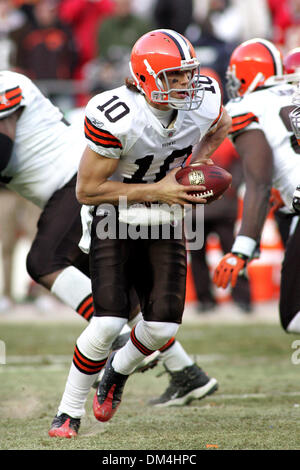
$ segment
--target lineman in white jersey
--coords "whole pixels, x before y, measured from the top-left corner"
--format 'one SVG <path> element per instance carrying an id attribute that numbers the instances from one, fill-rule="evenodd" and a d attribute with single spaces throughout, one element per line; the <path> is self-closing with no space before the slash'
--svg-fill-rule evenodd
<path id="1" fill-rule="evenodd" d="M 233 98 L 225 105 L 232 118 L 232 127 L 230 133 L 236 148 L 243 161 L 246 189 L 243 204 L 243 213 L 241 227 L 230 252 L 222 258 L 214 273 L 214 281 L 217 286 L 225 288 L 228 284 L 235 285 L 237 277 L 251 259 L 259 243 L 268 208 L 270 190 L 272 186 L 279 191 L 287 211 L 295 214 L 289 239 L 286 246 L 281 275 L 280 300 L 280 316 L 282 327 L 289 332 L 300 332 L 300 297 L 299 274 L 300 244 L 299 245 L 300 226 L 292 205 L 294 191 L 299 181 L 300 167 L 300 148 L 291 126 L 289 115 L 294 108 L 292 100 L 296 87 L 285 82 L 291 81 L 291 75 L 283 75 L 282 59 L 279 51 L 271 42 L 261 39 L 254 39 L 243 43 L 233 51 L 228 69 L 227 82 L 229 96 Z"/>
<path id="2" fill-rule="evenodd" d="M 88 264 L 86 258 L 77 246 L 81 235 L 80 216 L 80 205 L 74 196 L 77 170 L 84 145 L 84 140 L 76 128 L 68 125 L 59 109 L 54 106 L 26 76 L 10 71 L 1 71 L 0 76 L 0 141 L 1 149 L 0 172 L 0 181 L 42 209 L 36 236 L 27 257 L 27 270 L 34 280 L 53 292 L 58 298 L 76 310 L 88 321 L 92 312 L 92 299 L 90 281 L 88 277 Z"/>
<path id="3" fill-rule="evenodd" d="M 91 231 L 90 254 L 91 275 L 95 312 L 93 319 L 77 340 L 74 356 L 86 367 L 86 372 L 72 364 L 58 413 L 52 424 L 49 435 L 69 437 L 77 434 L 89 390 L 94 380 L 91 368 L 107 360 L 112 335 L 118 334 L 128 319 L 129 293 L 133 287 L 138 294 L 143 317 L 137 324 L 125 346 L 109 357 L 95 397 L 93 406 L 95 417 L 101 421 L 107 421 L 113 416 L 120 403 L 123 388 L 128 377 L 139 363 L 174 337 L 181 322 L 185 299 L 186 257 L 184 238 L 176 239 L 174 227 L 171 223 L 169 238 L 151 239 L 151 229 L 147 239 L 122 238 L 119 234 L 124 218 L 121 212 L 116 234 L 100 240 L 97 235 L 99 226 L 105 217 L 103 205 L 113 207 L 118 214 L 119 196 L 127 196 L 128 204 L 141 203 L 144 212 L 151 203 L 177 204 L 202 203 L 206 201 L 189 194 L 176 180 L 175 174 L 194 148 L 193 160 L 208 161 L 210 156 L 227 135 L 232 120 L 223 109 L 218 85 L 213 79 L 199 76 L 199 64 L 192 46 L 184 37 L 171 30 L 155 30 L 141 37 L 133 47 L 130 64 L 134 80 L 128 80 L 127 85 L 98 95 L 89 102 L 86 108 L 85 131 L 88 144 L 80 162 L 77 184 L 77 198 L 83 204 L 94 207 Z M 202 383 L 207 393 L 213 392 L 215 384 L 202 372 Z M 135 217 L 134 225 L 146 222 L 144 217 L 140 221 Z M 130 232 L 130 219 L 125 226 Z M 200 188 L 192 185 L 190 191 Z M 69 436 L 62 430 L 69 430 Z"/>
<path id="4" fill-rule="evenodd" d="M 71 126 L 65 121 L 62 114 L 40 91 L 29 78 L 21 74 L 4 70 L 0 74 L 0 142 L 1 148 L 0 181 L 42 209 L 42 213 L 38 222 L 37 233 L 28 254 L 27 263 L 28 272 L 34 280 L 48 289 L 62 301 L 74 309 L 87 321 L 91 319 L 94 311 L 89 270 L 88 257 L 79 249 L 78 244 L 82 234 L 80 214 L 81 206 L 76 199 L 75 190 L 77 170 L 85 144 L 83 120 L 79 128 L 78 122 Z M 175 370 L 189 378 L 199 370 L 178 342 L 173 339 L 161 349 L 161 359 L 168 368 L 175 364 Z M 185 404 L 188 399 L 197 398 L 207 392 L 200 386 L 198 378 L 181 397 L 181 404 Z M 130 328 L 138 321 L 139 315 L 138 301 L 136 295 L 132 295 L 132 312 L 129 324 Z M 113 347 L 122 344 L 128 335 L 124 334 L 119 337 Z"/>
<path id="5" fill-rule="evenodd" d="M 7 123 L 4 119 L 10 117 L 11 122 L 17 121 L 14 137 L 14 144 L 6 166 L 2 159 L 1 179 L 7 186 L 43 209 L 55 191 L 63 187 L 74 175 L 77 171 L 79 162 L 83 147 L 82 136 L 71 127 L 67 125 L 61 112 L 46 98 L 42 94 L 29 78 L 21 74 L 9 71 L 1 71 L 0 76 L 0 117 L 3 123 Z M 11 123 L 12 133 L 14 126 Z"/>

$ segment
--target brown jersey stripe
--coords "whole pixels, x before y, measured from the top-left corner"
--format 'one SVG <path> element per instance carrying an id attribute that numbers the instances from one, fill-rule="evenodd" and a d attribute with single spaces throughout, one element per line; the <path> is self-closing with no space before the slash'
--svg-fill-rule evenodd
<path id="1" fill-rule="evenodd" d="M 143 354 L 147 356 L 153 353 L 154 351 L 147 348 L 136 338 L 135 333 L 135 327 L 131 330 L 130 338 L 134 346 Z"/>
<path id="2" fill-rule="evenodd" d="M 170 348 L 175 342 L 175 337 L 172 337 L 166 344 L 159 349 L 160 352 L 164 352 Z"/>
<path id="3" fill-rule="evenodd" d="M 97 145 L 101 145 L 102 147 L 111 148 L 122 148 L 122 144 L 117 140 L 108 139 L 104 138 L 100 138 L 96 137 L 85 127 L 85 136 L 90 140 Z"/>

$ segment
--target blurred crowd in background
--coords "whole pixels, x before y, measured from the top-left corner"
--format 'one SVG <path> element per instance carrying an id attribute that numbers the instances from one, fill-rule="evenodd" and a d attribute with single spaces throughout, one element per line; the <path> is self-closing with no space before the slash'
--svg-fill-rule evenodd
<path id="1" fill-rule="evenodd" d="M 231 52 L 240 42 L 256 37 L 272 40 L 284 53 L 300 45 L 300 0 L 79 0 L 0 0 L 0 70 L 13 70 L 24 74 L 31 78 L 51 100 L 67 114 L 73 110 L 85 106 L 91 95 L 124 84 L 124 78 L 130 74 L 128 64 L 131 49 L 136 40 L 147 31 L 158 28 L 169 28 L 185 35 L 194 46 L 202 66 L 202 73 L 216 78 L 220 83 L 225 104 L 227 100 L 225 86 L 225 74 Z M 20 260 L 26 256 L 26 240 L 32 240 L 39 214 L 38 209 L 1 186 L 0 195 L 0 209 L 1 213 L 0 236 L 2 250 L 0 304 L 0 311 L 6 311 L 13 302 L 38 299 L 49 294 L 31 283 L 24 289 L 18 289 L 18 275 L 26 278 L 25 266 L 14 270 L 14 260 L 18 240 L 23 239 L 23 247 L 18 255 Z M 241 172 L 234 170 L 238 183 L 224 199 L 228 204 L 228 210 L 217 204 L 205 208 L 205 217 L 209 220 L 208 229 L 217 232 L 219 226 L 229 225 L 226 246 L 232 242 L 236 219 L 238 187 L 241 183 Z M 193 271 L 199 281 L 196 285 L 199 313 L 213 309 L 217 302 L 211 291 L 207 267 L 203 256 L 193 256 Z M 218 154 L 218 164 L 231 170 L 232 166 L 237 167 L 239 160 L 231 146 L 226 142 L 226 149 Z M 240 293 L 232 296 L 244 311 L 251 312 L 251 300 L 248 286 L 240 286 Z M 220 224 L 220 216 L 224 223 Z"/>

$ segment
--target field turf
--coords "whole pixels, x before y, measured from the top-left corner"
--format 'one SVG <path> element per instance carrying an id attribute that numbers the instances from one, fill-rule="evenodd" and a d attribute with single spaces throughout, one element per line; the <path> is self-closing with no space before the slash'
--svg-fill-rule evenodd
<path id="1" fill-rule="evenodd" d="M 189 406 L 158 409 L 148 406 L 148 400 L 162 393 L 168 384 L 167 373 L 157 377 L 164 370 L 161 364 L 149 372 L 131 375 L 126 385 L 121 406 L 112 420 L 106 424 L 95 421 L 92 410 L 93 389 L 89 395 L 86 411 L 78 437 L 70 440 L 49 438 L 47 432 L 62 395 L 71 361 L 75 339 L 85 326 L 82 322 L 51 323 L 35 321 L 23 323 L 0 322 L 0 338 L 6 344 L 6 364 L 0 365 L 0 450 L 9 450 L 182 450 L 300 450 L 300 365 L 292 364 L 293 343 L 299 337 L 285 334 L 277 324 L 252 323 L 238 324 L 183 324 L 177 337 L 189 353 L 197 359 L 197 363 L 211 376 L 217 377 L 219 384 L 218 392 L 200 401 L 193 401 Z"/>

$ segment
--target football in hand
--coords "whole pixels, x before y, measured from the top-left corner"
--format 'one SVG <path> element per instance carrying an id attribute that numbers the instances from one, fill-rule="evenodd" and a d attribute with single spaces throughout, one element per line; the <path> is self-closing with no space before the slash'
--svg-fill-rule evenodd
<path id="1" fill-rule="evenodd" d="M 206 187 L 206 189 L 198 192 L 193 191 L 189 193 L 207 200 L 207 204 L 216 200 L 230 187 L 232 179 L 232 175 L 226 170 L 218 166 L 194 163 L 180 169 L 176 174 L 176 178 L 179 183 L 186 186 L 195 185 L 202 185 Z"/>

